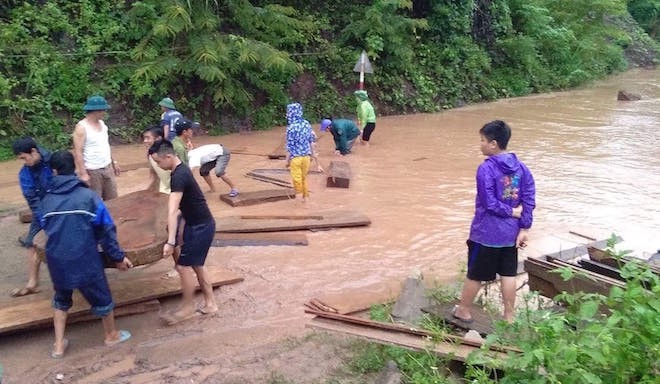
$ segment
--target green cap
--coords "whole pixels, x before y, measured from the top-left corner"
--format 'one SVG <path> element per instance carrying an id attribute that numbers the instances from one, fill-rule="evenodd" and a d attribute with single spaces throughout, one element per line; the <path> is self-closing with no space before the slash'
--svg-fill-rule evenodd
<path id="1" fill-rule="evenodd" d="M 176 110 L 176 108 L 172 99 L 168 97 L 164 97 L 158 104 L 160 106 L 168 109 L 175 110 Z"/>
<path id="2" fill-rule="evenodd" d="M 96 96 L 91 96 L 87 99 L 86 103 L 83 107 L 84 112 L 94 111 L 109 110 L 110 108 L 109 104 L 107 103 L 106 99 L 101 96 L 95 95 Z"/>

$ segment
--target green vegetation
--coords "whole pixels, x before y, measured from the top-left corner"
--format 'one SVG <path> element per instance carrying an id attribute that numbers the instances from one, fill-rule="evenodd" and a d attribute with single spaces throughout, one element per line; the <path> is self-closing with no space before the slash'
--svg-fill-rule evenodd
<path id="1" fill-rule="evenodd" d="M 577 86 L 627 68 L 623 50 L 636 43 L 652 64 L 658 51 L 657 43 L 631 21 L 631 13 L 652 37 L 657 38 L 657 0 L 570 0 L 451 0 L 431 1 L 385 0 L 342 2 L 286 0 L 275 1 L 257 0 L 147 0 L 124 2 L 102 2 L 93 0 L 11 1 L 0 3 L 0 118 L 0 159 L 12 156 L 7 145 L 16 137 L 30 134 L 52 149 L 68 146 L 73 125 L 82 115 L 81 107 L 87 95 L 102 94 L 112 103 L 109 124 L 115 142 L 133 141 L 143 126 L 158 121 L 157 101 L 167 95 L 175 99 L 180 110 L 214 133 L 234 132 L 244 127 L 261 129 L 284 123 L 284 105 L 293 99 L 304 103 L 307 117 L 313 121 L 324 115 L 354 113 L 353 91 L 358 77 L 352 70 L 361 50 L 366 50 L 377 72 L 367 77 L 367 86 L 380 114 L 437 111 L 473 102 Z"/>
<path id="2" fill-rule="evenodd" d="M 471 354 L 466 365 L 465 379 L 471 383 L 489 384 L 524 383 L 591 383 L 595 384 L 656 383 L 660 372 L 660 279 L 646 264 L 640 262 L 621 265 L 621 275 L 626 280 L 623 288 L 613 287 L 608 296 L 589 293 L 561 294 L 554 300 L 566 303 L 563 311 L 547 308 L 547 301 L 534 294 L 527 295 L 514 323 L 510 325 L 503 322 L 496 324 L 496 331 L 486 339 L 486 345 L 506 345 L 522 350 L 521 354 L 511 354 L 504 360 L 494 360 L 486 348 Z M 447 383 L 447 364 L 429 353 L 415 353 L 396 347 L 366 344 L 355 349 L 355 357 L 349 367 L 357 374 L 381 370 L 387 360 L 394 360 L 402 371 L 407 383 Z M 617 252 L 614 248 L 616 237 L 612 235 L 607 252 L 620 260 L 627 252 Z M 446 330 L 425 320 L 422 326 L 441 336 Z M 560 267 L 556 272 L 567 280 L 573 277 L 572 269 Z M 389 314 L 383 314 L 385 307 L 380 306 L 371 310 L 383 320 L 388 318 Z M 447 298 L 445 291 L 438 297 Z"/>

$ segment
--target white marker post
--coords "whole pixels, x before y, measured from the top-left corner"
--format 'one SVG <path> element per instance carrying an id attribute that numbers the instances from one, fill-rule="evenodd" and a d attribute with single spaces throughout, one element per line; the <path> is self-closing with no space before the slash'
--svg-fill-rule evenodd
<path id="1" fill-rule="evenodd" d="M 366 73 L 373 74 L 373 68 L 368 58 L 367 53 L 363 50 L 360 55 L 360 57 L 357 62 L 353 70 L 355 72 L 359 72 L 359 90 L 364 90 L 364 74 Z"/>

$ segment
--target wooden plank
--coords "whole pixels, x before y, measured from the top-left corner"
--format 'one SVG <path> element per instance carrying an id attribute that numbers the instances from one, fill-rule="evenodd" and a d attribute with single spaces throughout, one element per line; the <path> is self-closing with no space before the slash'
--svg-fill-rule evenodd
<path id="1" fill-rule="evenodd" d="M 295 193 L 293 189 L 268 189 L 270 190 L 265 190 L 246 192 L 241 192 L 237 197 L 231 197 L 227 194 L 220 195 L 220 199 L 233 207 L 254 205 L 269 202 L 282 200 L 295 199 Z"/>
<path id="2" fill-rule="evenodd" d="M 284 233 L 280 232 L 272 233 L 262 232 L 260 233 L 216 233 L 212 246 L 216 247 L 235 246 L 259 246 L 282 245 L 291 245 L 289 246 L 300 245 L 305 246 L 309 244 L 306 235 L 301 233 Z"/>
<path id="3" fill-rule="evenodd" d="M 362 338 L 385 345 L 394 345 L 417 351 L 427 351 L 431 350 L 436 354 L 440 356 L 464 362 L 469 354 L 477 348 L 460 344 L 444 343 L 439 343 L 434 346 L 425 338 L 413 335 L 393 333 L 385 330 L 363 327 L 353 324 L 348 324 L 340 321 L 325 318 L 315 317 L 306 324 L 306 327 L 322 330 L 341 333 Z"/>
<path id="4" fill-rule="evenodd" d="M 286 142 L 283 140 L 272 152 L 268 154 L 268 158 L 271 159 L 286 159 L 287 155 L 286 148 Z"/>
<path id="5" fill-rule="evenodd" d="M 349 163 L 345 161 L 331 161 L 327 171 L 327 180 L 326 187 L 345 188 L 349 188 L 350 182 L 352 175 Z"/>
<path id="6" fill-rule="evenodd" d="M 570 293 L 574 293 L 579 291 L 597 293 L 607 296 L 612 286 L 614 285 L 623 286 L 619 281 L 614 284 L 608 280 L 599 279 L 588 276 L 577 274 L 570 280 L 564 281 L 560 275 L 551 271 L 561 266 L 541 260 L 532 258 L 525 261 L 525 269 L 530 277 L 535 276 L 539 279 L 544 281 L 553 286 L 557 292 L 565 291 Z M 537 290 L 536 286 L 534 286 L 531 278 L 529 281 L 530 289 Z M 585 274 L 589 271 L 582 270 Z M 546 296 L 551 298 L 555 296 Z M 549 291 L 546 287 L 545 291 Z"/>
<path id="7" fill-rule="evenodd" d="M 134 269 L 120 274 L 124 276 L 111 276 L 116 279 L 109 278 L 109 284 L 116 307 L 134 304 L 164 297 L 177 295 L 181 293 L 179 278 L 162 279 L 162 271 L 147 273 L 142 269 Z M 18 331 L 52 324 L 53 314 L 51 303 L 53 294 L 52 290 L 45 290 L 37 294 L 8 300 L 0 304 L 0 334 Z M 233 272 L 220 267 L 208 266 L 207 271 L 212 285 L 216 287 L 240 282 L 244 279 Z M 89 305 L 76 289 L 73 299 L 73 306 L 69 311 L 69 317 L 86 315 L 89 310 Z"/>
<path id="8" fill-rule="evenodd" d="M 621 271 L 617 268 L 612 267 L 608 265 L 594 261 L 585 259 L 578 261 L 580 267 L 595 273 L 622 281 L 624 281 L 620 273 Z"/>
<path id="9" fill-rule="evenodd" d="M 404 333 L 399 333 L 377 328 L 371 328 L 352 323 L 348 323 L 338 320 L 317 316 L 309 321 L 305 326 L 311 328 L 342 333 L 363 338 L 386 345 L 395 345 L 418 351 L 431 351 L 439 356 L 459 361 L 466 361 L 468 355 L 479 348 L 470 345 L 454 342 L 440 341 L 428 336 L 421 336 Z M 501 352 L 493 352 L 498 357 L 504 358 L 506 355 Z"/>
<path id="10" fill-rule="evenodd" d="M 251 173 L 259 174 L 264 175 L 272 174 L 283 175 L 290 175 L 290 170 L 286 168 L 263 168 L 261 169 L 255 169 L 251 170 Z M 311 168 L 308 170 L 308 174 L 319 174 L 324 173 L 320 171 Z"/>
<path id="11" fill-rule="evenodd" d="M 216 218 L 216 232 L 232 232 L 236 233 L 257 232 L 269 232 L 299 230 L 318 229 L 361 226 L 365 226 L 371 223 L 370 219 L 358 212 L 354 211 L 333 211 L 320 214 L 323 218 L 322 220 L 314 219 L 244 219 L 239 216 L 234 216 L 220 217 Z"/>
<path id="12" fill-rule="evenodd" d="M 253 179 L 289 188 L 293 188 L 293 187 L 290 181 L 290 176 L 286 179 L 273 177 L 253 172 L 248 172 L 245 176 Z"/>
<path id="13" fill-rule="evenodd" d="M 502 320 L 502 317 L 492 317 L 480 308 L 474 305 L 472 307 L 471 315 L 474 321 L 470 323 L 466 323 L 457 319 L 452 316 L 451 311 L 458 301 L 452 301 L 454 302 L 440 303 L 422 309 L 423 312 L 430 314 L 443 321 L 453 326 L 467 331 L 471 329 L 475 330 L 483 336 L 493 333 L 493 322 L 496 320 Z"/>
<path id="14" fill-rule="evenodd" d="M 160 302 L 157 298 L 152 300 L 126 305 L 115 308 L 114 313 L 115 318 L 120 317 L 149 312 L 158 311 L 160 310 Z M 79 313 L 75 315 L 67 317 L 67 324 L 95 320 L 99 318 L 89 313 Z"/>
<path id="15" fill-rule="evenodd" d="M 425 337 L 441 338 L 444 341 L 448 341 L 452 343 L 467 345 L 475 347 L 480 347 L 484 344 L 479 341 L 451 334 L 444 334 L 438 335 L 421 328 L 416 328 L 406 324 L 388 323 L 355 316 L 332 313 L 322 311 L 306 309 L 305 312 L 324 318 L 361 326 L 367 328 L 372 328 L 384 330 L 392 332 L 401 333 Z M 514 348 L 510 347 L 493 345 L 490 350 L 502 352 L 521 352 Z"/>

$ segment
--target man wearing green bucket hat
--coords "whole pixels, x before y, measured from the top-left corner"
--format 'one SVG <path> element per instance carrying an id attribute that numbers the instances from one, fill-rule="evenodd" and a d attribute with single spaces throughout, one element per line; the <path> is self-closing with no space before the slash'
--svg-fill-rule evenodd
<path id="1" fill-rule="evenodd" d="M 106 112 L 110 107 L 105 99 L 101 96 L 96 95 L 88 98 L 83 108 L 86 116 L 76 124 L 73 134 L 74 152 L 76 171 L 80 180 L 86 183 L 104 200 L 109 200 L 118 197 L 115 176 L 119 176 L 120 169 L 117 163 L 113 160 L 108 138 L 108 128 L 103 119 Z"/>
<path id="2" fill-rule="evenodd" d="M 176 136 L 175 123 L 184 116 L 178 111 L 177 111 L 173 100 L 169 97 L 165 97 L 160 101 L 158 105 L 160 106 L 162 111 L 160 125 L 163 130 L 165 137 L 171 142 Z"/>
<path id="3" fill-rule="evenodd" d="M 367 92 L 364 90 L 358 90 L 354 92 L 358 105 L 356 110 L 358 118 L 358 126 L 362 132 L 362 138 L 361 136 L 362 143 L 368 146 L 371 135 L 375 129 L 376 116 L 373 105 L 369 101 Z"/>

